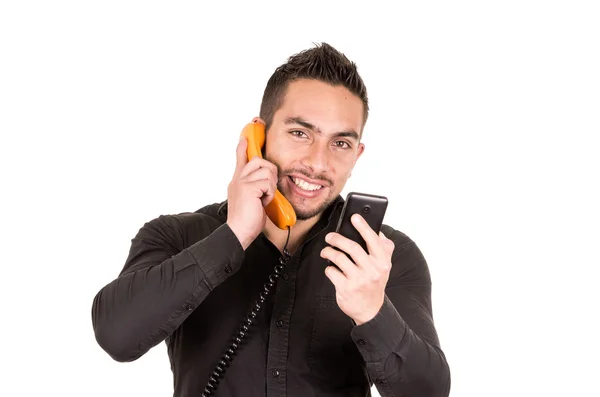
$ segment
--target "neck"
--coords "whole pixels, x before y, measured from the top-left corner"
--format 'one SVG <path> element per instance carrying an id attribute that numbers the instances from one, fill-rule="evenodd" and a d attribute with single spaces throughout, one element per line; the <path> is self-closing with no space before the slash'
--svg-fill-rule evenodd
<path id="1" fill-rule="evenodd" d="M 316 216 L 308 220 L 297 221 L 295 225 L 291 229 L 287 249 L 293 255 L 297 249 L 302 243 L 311 229 L 319 220 L 321 216 Z M 263 231 L 266 237 L 282 252 L 288 237 L 288 230 L 283 230 L 279 228 L 268 218 Z"/>

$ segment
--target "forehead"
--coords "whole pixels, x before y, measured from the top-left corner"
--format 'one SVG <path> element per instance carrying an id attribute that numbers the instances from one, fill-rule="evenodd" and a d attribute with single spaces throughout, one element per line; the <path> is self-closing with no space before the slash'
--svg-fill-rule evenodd
<path id="1" fill-rule="evenodd" d="M 325 133 L 351 129 L 360 132 L 362 128 L 364 107 L 361 99 L 342 86 L 335 86 L 315 80 L 301 79 L 289 84 L 281 106 L 276 113 L 274 119 L 274 123 L 281 123 L 291 117 L 299 117 L 316 125 Z"/>

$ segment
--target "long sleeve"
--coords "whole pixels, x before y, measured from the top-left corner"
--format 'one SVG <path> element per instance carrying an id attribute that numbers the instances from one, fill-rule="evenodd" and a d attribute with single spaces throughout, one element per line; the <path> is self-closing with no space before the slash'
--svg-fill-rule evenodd
<path id="1" fill-rule="evenodd" d="M 357 347 L 365 360 L 368 373 L 382 397 L 418 396 L 423 397 L 447 397 L 450 392 L 451 379 L 449 366 L 440 345 L 433 320 L 431 298 L 431 281 L 428 267 L 420 251 L 413 241 L 398 232 L 393 234 L 396 248 L 392 258 L 392 269 L 386 289 L 384 304 L 377 315 L 368 322 L 354 327 L 351 335 Z"/>
<path id="2" fill-rule="evenodd" d="M 238 239 L 226 223 L 215 228 L 214 222 L 196 220 L 200 215 L 195 215 L 194 232 L 203 238 L 187 246 L 185 231 L 182 227 L 182 217 L 163 215 L 145 224 L 133 239 L 128 257 L 119 276 L 100 290 L 94 298 L 92 308 L 92 322 L 97 342 L 114 360 L 123 362 L 136 360 L 165 339 L 183 322 L 214 288 L 236 272 L 242 265 L 244 253 Z"/>

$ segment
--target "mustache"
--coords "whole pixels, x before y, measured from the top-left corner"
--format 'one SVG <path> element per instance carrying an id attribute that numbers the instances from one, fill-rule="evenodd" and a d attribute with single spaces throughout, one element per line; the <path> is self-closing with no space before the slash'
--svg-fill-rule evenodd
<path id="1" fill-rule="evenodd" d="M 330 185 L 333 185 L 333 181 L 326 177 L 325 176 L 313 175 L 310 174 L 304 170 L 298 169 L 292 169 L 290 170 L 286 170 L 286 172 L 282 175 L 290 175 L 288 174 L 295 173 L 300 174 L 308 178 L 309 179 L 320 180 L 326 182 Z"/>

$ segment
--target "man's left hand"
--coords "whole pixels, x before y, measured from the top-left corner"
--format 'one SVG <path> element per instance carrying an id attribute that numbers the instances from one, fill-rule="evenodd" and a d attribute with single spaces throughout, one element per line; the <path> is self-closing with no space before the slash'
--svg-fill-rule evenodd
<path id="1" fill-rule="evenodd" d="M 388 280 L 391 267 L 391 259 L 394 248 L 394 242 L 380 232 L 378 236 L 360 215 L 354 214 L 350 219 L 365 241 L 367 246 L 367 252 L 357 243 L 335 232 L 329 233 L 326 237 L 326 242 L 345 252 L 338 251 L 331 247 L 325 247 L 321 252 L 321 257 L 328 259 L 339 267 L 340 271 L 333 266 L 328 266 L 325 270 L 325 274 L 335 286 L 337 303 L 341 310 L 352 319 L 358 326 L 374 318 L 383 305 L 385 294 L 385 288 Z M 343 253 L 349 254 L 355 264 Z"/>

